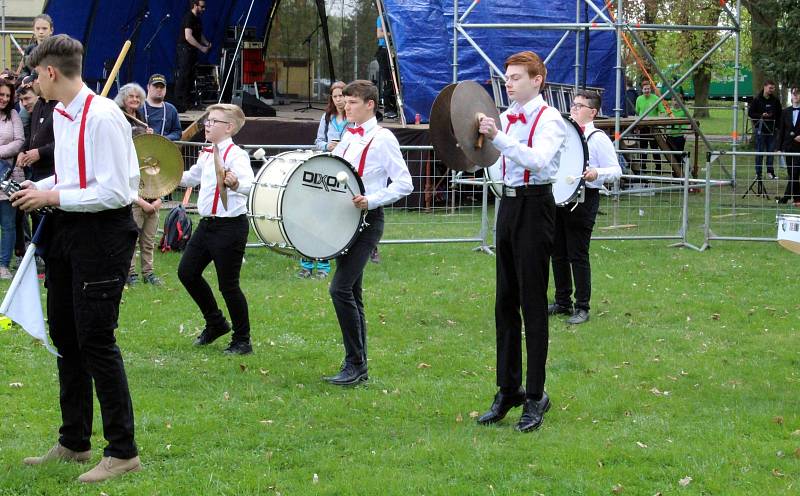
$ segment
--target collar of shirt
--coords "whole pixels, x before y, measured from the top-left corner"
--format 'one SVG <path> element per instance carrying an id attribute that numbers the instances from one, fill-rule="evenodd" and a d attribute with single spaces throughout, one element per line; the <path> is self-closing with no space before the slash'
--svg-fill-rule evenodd
<path id="1" fill-rule="evenodd" d="M 225 160 L 224 156 L 227 149 L 233 142 L 232 137 L 228 137 L 222 141 L 217 144 L 219 149 L 220 157 Z M 203 147 L 203 151 L 213 154 L 213 148 L 214 144 L 209 144 L 209 146 Z"/>
<path id="2" fill-rule="evenodd" d="M 524 113 L 528 121 L 531 122 L 531 118 L 545 103 L 541 93 L 523 105 L 521 105 L 517 102 L 513 102 L 511 106 L 507 109 L 509 113 Z"/>
<path id="3" fill-rule="evenodd" d="M 363 128 L 364 132 L 364 136 L 366 136 L 373 131 L 376 126 L 377 126 L 377 119 L 376 117 L 372 117 L 372 118 L 361 124 L 359 125 Z M 355 127 L 359 127 L 359 126 L 353 126 Z"/>
<path id="4" fill-rule="evenodd" d="M 593 121 L 591 121 L 583 126 L 583 132 L 584 136 L 588 136 L 591 132 L 595 130 L 595 125 L 594 127 Z"/>
<path id="5" fill-rule="evenodd" d="M 58 103 L 55 108 L 64 112 L 74 121 L 82 110 L 88 95 L 94 93 L 85 84 L 66 108 L 61 101 Z"/>

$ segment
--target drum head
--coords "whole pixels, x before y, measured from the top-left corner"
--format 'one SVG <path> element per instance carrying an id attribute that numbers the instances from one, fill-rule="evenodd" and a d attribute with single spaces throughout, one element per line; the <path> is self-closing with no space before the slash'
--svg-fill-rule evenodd
<path id="1" fill-rule="evenodd" d="M 565 144 L 560 153 L 558 169 L 553 187 L 554 200 L 557 205 L 563 205 L 576 200 L 583 190 L 585 182 L 582 176 L 588 165 L 588 147 L 579 125 L 568 115 L 562 114 L 567 130 Z"/>
<path id="2" fill-rule="evenodd" d="M 792 214 L 780 214 L 777 216 L 778 226 L 778 230 L 777 237 L 779 245 L 792 252 L 800 254 L 800 216 Z"/>
<path id="3" fill-rule="evenodd" d="M 362 228 L 365 212 L 355 207 L 352 202 L 353 194 L 364 194 L 364 187 L 360 178 L 349 163 L 343 159 L 330 154 L 320 154 L 310 158 L 298 166 L 288 178 L 281 202 L 281 213 L 283 228 L 288 242 L 302 256 L 313 259 L 328 259 L 336 257 L 350 246 Z M 346 172 L 349 189 L 343 184 L 338 184 L 337 175 L 341 172 Z"/>

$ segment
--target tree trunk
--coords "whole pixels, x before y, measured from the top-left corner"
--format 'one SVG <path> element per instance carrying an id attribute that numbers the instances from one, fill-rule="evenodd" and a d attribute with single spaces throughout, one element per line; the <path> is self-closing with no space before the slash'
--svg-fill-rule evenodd
<path id="1" fill-rule="evenodd" d="M 767 46 L 765 40 L 764 33 L 777 27 L 777 20 L 769 15 L 758 5 L 762 2 L 746 0 L 742 2 L 749 11 L 751 15 L 751 37 L 752 41 L 751 50 L 752 55 L 763 51 Z M 764 82 L 767 78 L 763 67 L 759 65 L 756 57 L 751 57 L 752 75 L 753 77 L 752 82 L 753 96 L 755 96 L 761 91 Z"/>
<path id="2" fill-rule="evenodd" d="M 692 79 L 695 93 L 695 102 L 694 118 L 709 118 L 708 101 L 709 91 L 711 79 L 711 74 L 707 69 L 699 68 L 693 75 Z"/>

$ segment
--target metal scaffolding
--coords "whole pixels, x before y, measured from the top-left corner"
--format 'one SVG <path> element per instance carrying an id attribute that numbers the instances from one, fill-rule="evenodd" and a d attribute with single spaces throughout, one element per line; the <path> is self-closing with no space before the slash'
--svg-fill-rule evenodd
<path id="1" fill-rule="evenodd" d="M 458 43 L 460 35 L 485 60 L 491 69 L 504 80 L 504 74 L 467 32 L 468 29 L 505 29 L 564 30 L 564 34 L 544 60 L 546 64 L 573 31 L 576 39 L 575 62 L 575 90 L 579 87 L 581 64 L 579 39 L 581 31 L 616 31 L 616 79 L 614 113 L 615 124 L 614 140 L 615 148 L 619 151 L 620 141 L 632 131 L 650 111 L 656 108 L 663 100 L 692 75 L 695 70 L 732 37 L 735 41 L 733 117 L 730 145 L 732 152 L 732 170 L 729 175 L 731 185 L 735 185 L 736 151 L 739 137 L 737 132 L 739 101 L 741 9 L 741 1 L 721 2 L 722 10 L 732 25 L 672 25 L 632 23 L 627 20 L 622 0 L 616 0 L 616 14 L 608 9 L 615 1 L 609 0 L 600 8 L 591 0 L 576 0 L 576 21 L 571 23 L 470 23 L 466 20 L 481 1 L 473 0 L 463 13 L 459 15 L 459 0 L 453 0 L 453 82 L 458 82 Z M 708 50 L 680 77 L 673 84 L 665 75 L 638 33 L 653 31 L 718 31 L 725 34 Z M 623 130 L 621 129 L 623 80 L 622 51 L 623 40 L 627 35 L 632 38 L 663 84 L 665 89 L 655 103 Z M 686 113 L 696 134 L 705 144 L 710 153 L 709 166 L 715 159 L 717 150 L 702 131 L 682 100 L 678 98 L 677 103 Z M 582 3 L 595 14 L 589 22 L 581 22 Z M 685 242 L 680 245 L 702 250 L 708 246 L 708 235 L 700 248 Z M 708 211 L 710 196 L 706 196 L 706 211 Z M 728 3 L 735 3 L 735 10 L 731 9 Z M 707 165 L 707 176 L 710 169 Z"/>

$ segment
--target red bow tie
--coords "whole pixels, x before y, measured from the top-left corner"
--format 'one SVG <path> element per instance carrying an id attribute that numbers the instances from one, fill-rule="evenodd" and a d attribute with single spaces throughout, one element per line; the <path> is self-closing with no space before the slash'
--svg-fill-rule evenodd
<path id="1" fill-rule="evenodd" d="M 353 134 L 357 134 L 363 137 L 364 135 L 364 131 L 363 127 L 359 126 L 360 127 L 351 128 L 347 128 L 347 131 Z"/>
<path id="2" fill-rule="evenodd" d="M 585 133 L 585 126 L 579 126 L 580 128 L 580 130 L 582 134 Z"/>
<path id="3" fill-rule="evenodd" d="M 203 152 L 212 153 L 213 153 L 213 147 L 203 147 L 202 150 Z"/>
<path id="4" fill-rule="evenodd" d="M 518 121 L 522 123 L 522 124 L 526 124 L 527 123 L 526 118 L 524 113 L 515 114 L 511 113 L 507 115 L 509 123 L 513 124 L 517 122 Z"/>

